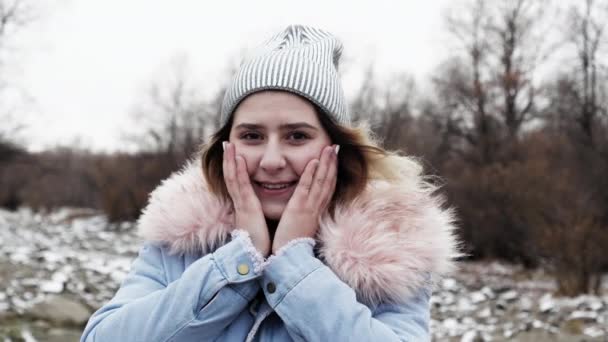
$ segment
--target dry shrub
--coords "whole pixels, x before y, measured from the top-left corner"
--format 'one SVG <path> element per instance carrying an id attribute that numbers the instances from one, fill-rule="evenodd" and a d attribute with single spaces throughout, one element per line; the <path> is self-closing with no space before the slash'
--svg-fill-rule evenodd
<path id="1" fill-rule="evenodd" d="M 95 207 L 97 201 L 96 194 L 96 186 L 88 172 L 88 167 L 93 157 L 85 152 L 68 149 L 54 149 L 56 150 L 39 153 L 27 153 L 3 163 L 0 169 L 0 206 L 13 210 L 20 206 L 27 206 L 36 210 L 48 210 L 62 206 Z"/>
<path id="2" fill-rule="evenodd" d="M 525 170 L 538 174 L 537 181 L 530 184 L 530 193 L 537 203 L 535 210 L 530 212 L 526 218 L 533 230 L 533 239 L 544 261 L 548 263 L 556 278 L 559 294 L 573 296 L 583 293 L 598 293 L 600 287 L 601 273 L 608 261 L 603 249 L 608 245 L 608 226 L 606 220 L 605 204 L 602 197 L 605 181 L 598 170 L 608 171 L 606 164 L 593 153 L 589 153 L 565 139 L 551 134 L 538 134 L 529 139 L 529 148 Z"/>
<path id="3" fill-rule="evenodd" d="M 50 210 L 61 207 L 83 207 L 101 209 L 111 222 L 133 220 L 137 219 L 142 208 L 146 205 L 149 193 L 165 178 L 179 168 L 184 158 L 162 153 L 112 154 L 98 154 L 67 148 L 59 148 L 54 150 L 35 154 L 27 154 L 3 163 L 0 169 L 0 206 L 14 210 L 21 206 L 26 206 L 36 210 Z"/>
<path id="4" fill-rule="evenodd" d="M 608 263 L 608 259 L 602 248 L 608 245 L 608 228 L 606 199 L 608 166 L 595 152 L 584 150 L 567 139 L 547 132 L 540 131 L 527 135 L 509 154 L 510 158 L 503 162 L 484 166 L 476 166 L 457 160 L 451 160 L 444 170 L 448 181 L 447 189 L 452 201 L 458 208 L 462 224 L 463 237 L 470 247 L 470 253 L 477 258 L 497 258 L 532 266 L 541 264 L 548 267 L 555 275 L 560 295 L 573 295 L 598 291 L 600 284 L 600 275 Z"/>
<path id="5" fill-rule="evenodd" d="M 470 249 L 469 253 L 475 258 L 495 258 L 524 264 L 529 267 L 535 265 L 537 261 L 537 254 L 530 238 L 530 231 L 528 223 L 525 218 L 530 210 L 534 210 L 535 204 L 529 193 L 526 183 L 533 182 L 534 174 L 522 173 L 517 164 L 513 163 L 508 165 L 494 164 L 487 166 L 475 167 L 459 162 L 450 165 L 451 170 L 455 176 L 449 176 L 447 189 L 450 195 L 451 201 L 457 206 L 462 224 L 461 230 L 463 237 Z M 456 169 L 461 170 L 456 174 Z"/>
<path id="6" fill-rule="evenodd" d="M 164 154 L 120 154 L 110 155 L 100 159 L 95 163 L 95 167 L 92 171 L 99 190 L 99 206 L 106 214 L 111 222 L 134 220 L 138 218 L 142 209 L 146 205 L 149 193 L 164 179 L 177 169 L 180 162 L 175 162 L 173 157 L 168 159 Z"/>
<path id="7" fill-rule="evenodd" d="M 58 148 L 53 150 L 32 155 L 29 165 L 23 172 L 26 178 L 21 191 L 24 201 L 29 207 L 39 210 L 49 210 L 60 207 L 95 207 L 97 203 L 97 186 L 90 174 L 89 169 L 95 157 L 87 151 L 67 148 Z"/>

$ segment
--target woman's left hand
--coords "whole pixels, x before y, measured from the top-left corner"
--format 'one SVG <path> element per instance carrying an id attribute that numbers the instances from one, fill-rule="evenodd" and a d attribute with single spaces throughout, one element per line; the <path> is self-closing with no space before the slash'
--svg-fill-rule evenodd
<path id="1" fill-rule="evenodd" d="M 283 246 L 290 241 L 296 238 L 309 237 L 313 239 L 319 227 L 319 217 L 327 208 L 335 190 L 337 175 L 337 155 L 336 146 L 327 146 L 322 150 L 320 160 L 314 159 L 308 162 L 296 188 L 283 213 L 277 227 L 272 246 L 272 252 L 275 253 Z"/>

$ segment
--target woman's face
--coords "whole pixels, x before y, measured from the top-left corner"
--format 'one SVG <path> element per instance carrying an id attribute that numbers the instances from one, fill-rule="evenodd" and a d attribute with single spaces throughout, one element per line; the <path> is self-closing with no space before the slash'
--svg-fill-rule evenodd
<path id="1" fill-rule="evenodd" d="M 236 154 L 244 157 L 253 189 L 260 201 L 265 217 L 272 220 L 279 220 L 288 202 L 307 163 L 314 158 L 319 158 L 323 147 L 331 145 L 331 141 L 327 133 L 322 127 L 317 117 L 314 106 L 306 100 L 296 95 L 281 91 L 261 91 L 248 96 L 235 110 L 229 141 L 235 145 Z"/>

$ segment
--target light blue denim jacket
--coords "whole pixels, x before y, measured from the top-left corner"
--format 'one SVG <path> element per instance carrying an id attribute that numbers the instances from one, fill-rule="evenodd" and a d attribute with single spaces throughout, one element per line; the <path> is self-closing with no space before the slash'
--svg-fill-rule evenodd
<path id="1" fill-rule="evenodd" d="M 200 160 L 194 160 L 161 184 L 150 196 L 150 201 L 139 220 L 139 232 L 146 242 L 114 298 L 90 317 L 81 340 L 90 342 L 143 341 L 384 341 L 426 341 L 430 339 L 429 328 L 431 282 L 452 269 L 454 257 L 459 255 L 453 211 L 442 207 L 443 201 L 417 182 L 395 184 L 384 181 L 369 182 L 367 189 L 348 205 L 338 205 L 333 216 L 322 215 L 315 239 L 297 239 L 290 242 L 266 261 L 254 248 L 247 233 L 235 228 L 232 207 L 210 192 L 200 170 Z"/>
<path id="2" fill-rule="evenodd" d="M 334 341 L 429 341 L 430 288 L 423 288 L 405 303 L 395 304 L 382 303 L 372 308 L 358 302 L 354 291 L 314 255 L 313 246 L 305 241 L 292 244 L 281 254 L 271 258 L 262 270 L 256 269 L 253 258 L 247 250 L 252 247 L 249 237 L 236 233 L 231 241 L 207 255 L 171 255 L 165 247 L 147 243 L 143 246 L 128 275 L 113 299 L 97 311 L 90 319 L 81 338 L 81 342 L 152 341 Z"/>

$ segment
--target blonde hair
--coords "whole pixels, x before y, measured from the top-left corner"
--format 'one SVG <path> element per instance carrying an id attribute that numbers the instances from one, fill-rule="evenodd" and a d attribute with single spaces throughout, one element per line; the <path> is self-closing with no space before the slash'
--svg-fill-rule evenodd
<path id="1" fill-rule="evenodd" d="M 381 140 L 375 136 L 367 122 L 361 122 L 352 128 L 357 136 L 358 143 L 363 146 L 368 146 L 373 147 L 373 152 L 365 154 L 369 171 L 368 180 L 379 180 L 386 181 L 393 184 L 407 187 L 419 185 L 423 178 L 424 167 L 415 157 L 403 155 L 401 151 L 392 151 L 386 150 L 381 147 Z"/>

